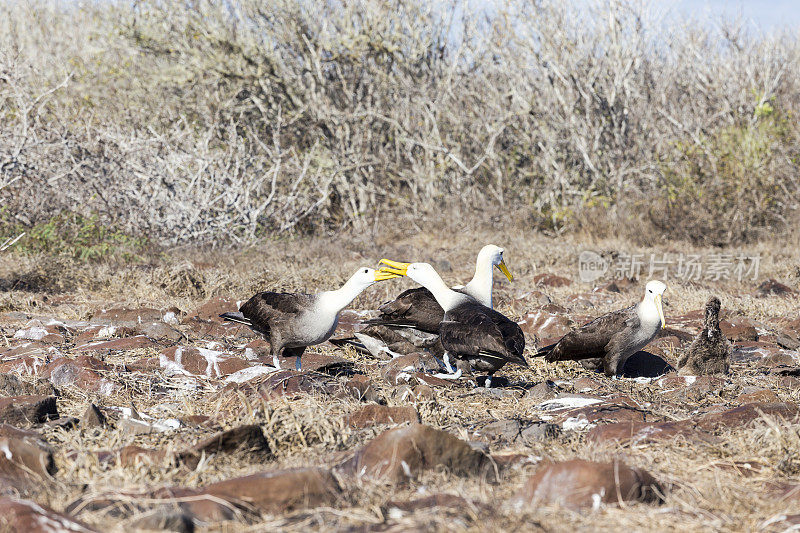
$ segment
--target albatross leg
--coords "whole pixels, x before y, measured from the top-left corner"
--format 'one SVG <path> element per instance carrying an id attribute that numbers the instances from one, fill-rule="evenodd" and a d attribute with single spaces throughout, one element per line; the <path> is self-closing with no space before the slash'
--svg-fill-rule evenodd
<path id="1" fill-rule="evenodd" d="M 295 368 L 297 372 L 301 371 L 301 356 L 297 354 L 296 359 Z"/>
<path id="2" fill-rule="evenodd" d="M 280 370 L 280 364 L 277 352 L 273 354 L 273 364 L 276 370 Z"/>
<path id="3" fill-rule="evenodd" d="M 492 379 L 492 375 L 488 375 L 484 383 L 484 388 L 491 388 Z"/>

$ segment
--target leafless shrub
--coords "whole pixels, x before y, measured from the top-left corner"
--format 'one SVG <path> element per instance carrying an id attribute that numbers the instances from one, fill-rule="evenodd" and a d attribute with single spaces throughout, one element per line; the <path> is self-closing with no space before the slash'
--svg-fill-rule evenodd
<path id="1" fill-rule="evenodd" d="M 373 219 L 409 211 L 418 217 L 463 216 L 499 209 L 530 213 L 532 223 L 551 230 L 579 226 L 587 211 L 604 210 L 606 224 L 639 230 L 646 224 L 656 231 L 707 244 L 738 242 L 792 227 L 798 208 L 798 131 L 791 118 L 800 108 L 800 87 L 796 76 L 800 47 L 796 37 L 753 35 L 732 22 L 715 29 L 691 23 L 681 27 L 627 1 L 595 1 L 579 9 L 566 2 L 518 0 L 486 13 L 399 0 L 391 2 L 262 1 L 172 3 L 148 1 L 131 4 L 106 3 L 83 8 L 21 2 L 1 7 L 6 23 L 0 25 L 0 113 L 8 125 L 0 134 L 1 195 L 13 221 L 31 226 L 67 209 L 95 212 L 132 233 L 164 242 L 239 242 L 286 231 L 314 232 L 368 227 Z M 67 38 L 77 24 L 86 29 L 74 39 Z"/>

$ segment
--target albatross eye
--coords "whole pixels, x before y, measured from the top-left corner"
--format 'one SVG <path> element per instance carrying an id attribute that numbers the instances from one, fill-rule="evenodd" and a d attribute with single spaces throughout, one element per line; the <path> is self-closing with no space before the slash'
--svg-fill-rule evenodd
<path id="1" fill-rule="evenodd" d="M 363 273 L 367 274 L 368 273 L 368 269 L 365 268 L 363 271 Z"/>

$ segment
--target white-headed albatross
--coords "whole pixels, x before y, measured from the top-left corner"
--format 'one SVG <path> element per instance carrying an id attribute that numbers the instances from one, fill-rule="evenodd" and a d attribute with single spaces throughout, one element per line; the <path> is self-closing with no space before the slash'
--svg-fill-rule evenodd
<path id="1" fill-rule="evenodd" d="M 430 290 L 425 287 L 417 287 L 403 292 L 394 300 L 382 304 L 379 308 L 381 315 L 377 318 L 365 321 L 365 324 L 412 328 L 431 333 L 437 333 L 444 314 L 441 306 L 437 302 Z M 506 266 L 503 257 L 504 249 L 494 245 L 486 245 L 480 251 L 477 257 L 475 273 L 471 281 L 465 285 L 451 288 L 455 291 L 466 294 L 479 303 L 491 309 L 493 308 L 493 267 L 497 267 L 511 282 L 513 277 Z"/>
<path id="2" fill-rule="evenodd" d="M 450 363 L 450 358 L 467 361 L 473 369 L 489 374 L 484 386 L 491 387 L 491 376 L 508 362 L 528 366 L 523 354 L 525 344 L 524 335 L 518 324 L 496 311 L 477 302 L 467 295 L 449 288 L 430 264 L 424 263 L 401 263 L 384 259 L 380 262 L 389 266 L 379 269 L 383 272 L 405 275 L 428 289 L 444 312 L 438 330 L 440 341 L 445 351 L 444 359 L 449 375 L 443 376 L 455 379 L 461 376 L 461 370 L 454 371 Z"/>
<path id="3" fill-rule="evenodd" d="M 274 292 L 259 292 L 242 305 L 238 312 L 222 313 L 221 317 L 229 321 L 245 324 L 255 331 L 263 335 L 270 343 L 274 366 L 280 368 L 278 356 L 296 356 L 296 370 L 301 368 L 300 358 L 307 346 L 319 344 L 327 340 L 333 333 L 338 323 L 339 313 L 348 305 L 364 290 L 376 282 L 399 277 L 397 274 L 361 267 L 340 289 L 313 294 Z"/>
<path id="4" fill-rule="evenodd" d="M 581 360 L 585 359 L 602 358 L 605 375 L 614 376 L 619 372 L 626 359 L 646 346 L 665 324 L 661 298 L 667 286 L 659 281 L 651 281 L 646 284 L 644 298 L 637 304 L 604 315 L 567 334 L 555 344 L 537 350 L 537 356 L 545 355 L 547 361 Z"/>

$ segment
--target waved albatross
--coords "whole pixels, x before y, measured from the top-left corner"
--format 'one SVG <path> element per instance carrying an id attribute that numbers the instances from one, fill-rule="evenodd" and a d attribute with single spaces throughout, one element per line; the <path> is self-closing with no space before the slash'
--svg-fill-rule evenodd
<path id="1" fill-rule="evenodd" d="M 403 263 L 382 259 L 381 262 L 389 266 L 379 269 L 383 272 L 405 275 L 429 290 L 444 313 L 438 329 L 440 341 L 445 351 L 444 362 L 449 374 L 439 376 L 454 379 L 461 377 L 461 369 L 454 371 L 450 362 L 450 357 L 468 362 L 472 368 L 489 374 L 484 386 L 490 387 L 492 375 L 507 363 L 515 363 L 524 366 L 528 366 L 523 354 L 525 344 L 524 335 L 518 324 L 496 311 L 477 302 L 467 295 L 449 288 L 430 264 L 424 263 Z"/>
<path id="2" fill-rule="evenodd" d="M 219 315 L 226 320 L 244 324 L 265 337 L 270 343 L 274 366 L 279 369 L 279 355 L 296 356 L 296 369 L 300 371 L 301 365 L 300 358 L 307 346 L 319 344 L 330 338 L 337 326 L 340 312 L 348 305 L 364 290 L 376 282 L 401 277 L 397 274 L 361 267 L 341 288 L 316 294 L 273 292 L 259 292 L 242 305 L 238 312 L 230 312 Z"/>
<path id="3" fill-rule="evenodd" d="M 651 281 L 646 284 L 644 298 L 637 304 L 604 315 L 567 334 L 555 344 L 539 349 L 536 356 L 545 355 L 546 360 L 551 362 L 558 361 L 601 358 L 606 376 L 617 375 L 626 359 L 646 346 L 665 324 L 661 299 L 667 285 L 659 281 Z"/>
<path id="4" fill-rule="evenodd" d="M 726 337 L 719 327 L 719 314 L 721 306 L 720 300 L 716 297 L 712 297 L 707 303 L 705 309 L 704 329 L 698 334 L 689 347 L 678 359 L 679 374 L 684 375 L 727 374 L 729 370 L 729 359 L 731 352 L 731 346 Z"/>
<path id="5" fill-rule="evenodd" d="M 365 321 L 364 324 L 394 327 L 414 328 L 429 333 L 438 333 L 444 314 L 442 307 L 438 304 L 431 291 L 424 287 L 417 287 L 403 292 L 394 300 L 382 304 L 379 308 L 381 315 L 377 318 Z M 503 257 L 504 249 L 494 245 L 485 245 L 477 255 L 475 273 L 471 281 L 465 285 L 452 287 L 453 290 L 467 295 L 479 303 L 491 309 L 493 308 L 493 267 L 497 267 L 509 280 L 513 282 L 513 277 L 506 266 Z"/>

